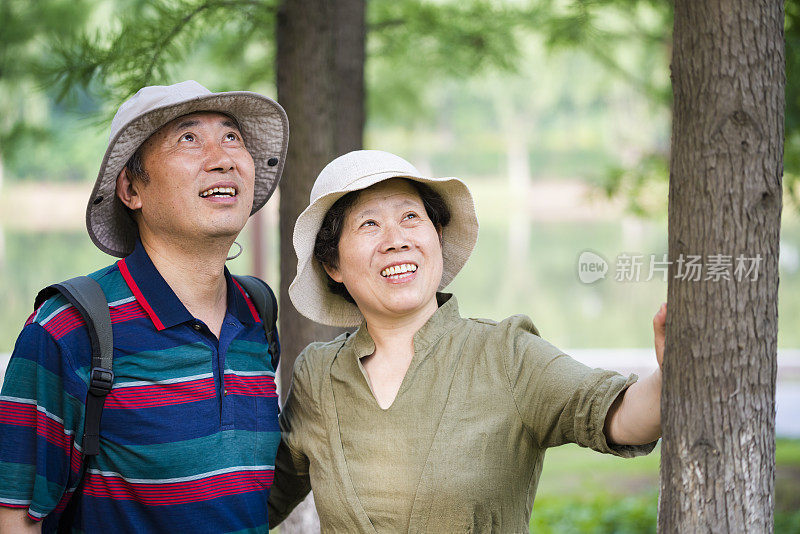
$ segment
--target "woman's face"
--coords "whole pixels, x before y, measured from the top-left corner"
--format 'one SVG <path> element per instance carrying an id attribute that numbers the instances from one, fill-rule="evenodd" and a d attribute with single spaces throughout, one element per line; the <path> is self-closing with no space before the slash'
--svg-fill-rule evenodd
<path id="1" fill-rule="evenodd" d="M 437 308 L 435 295 L 441 280 L 443 265 L 440 234 L 428 217 L 422 201 L 415 188 L 404 179 L 390 179 L 364 190 L 346 213 L 338 247 L 339 263 L 337 268 L 325 266 L 332 279 L 344 284 L 367 320 L 380 318 L 394 320 L 418 314 L 432 314 Z"/>

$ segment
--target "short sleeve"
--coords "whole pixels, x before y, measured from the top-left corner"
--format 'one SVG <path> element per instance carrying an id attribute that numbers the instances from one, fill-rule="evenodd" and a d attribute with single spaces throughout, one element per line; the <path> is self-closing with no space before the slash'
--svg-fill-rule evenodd
<path id="1" fill-rule="evenodd" d="M 31 323 L 24 328 L 18 339 L 7 368 L 0 397 L 0 506 L 26 509 L 31 519 L 40 520 L 50 513 L 62 511 L 80 480 L 82 456 L 76 439 L 80 440 L 83 426 L 84 408 L 87 386 L 75 370 L 73 362 L 65 347 L 61 345 L 39 323 Z"/>
<path id="2" fill-rule="evenodd" d="M 636 446 L 608 444 L 604 432 L 605 419 L 614 400 L 637 379 L 636 375 L 625 377 L 616 372 L 590 368 L 566 355 L 558 349 L 538 336 L 536 329 L 527 317 L 516 316 L 499 324 L 500 332 L 507 340 L 504 357 L 511 392 L 524 425 L 541 447 L 551 447 L 573 442 L 600 452 L 626 457 L 631 457 L 650 453 L 656 443 Z"/>
<path id="3" fill-rule="evenodd" d="M 278 450 L 275 465 L 275 474 L 268 502 L 269 527 L 273 528 L 285 519 L 289 514 L 305 497 L 311 489 L 309 473 L 309 460 L 304 451 L 303 439 L 308 437 L 310 423 L 316 415 L 316 405 L 311 394 L 311 377 L 303 353 L 295 361 L 291 386 L 279 418 L 281 433 L 281 440 Z"/>

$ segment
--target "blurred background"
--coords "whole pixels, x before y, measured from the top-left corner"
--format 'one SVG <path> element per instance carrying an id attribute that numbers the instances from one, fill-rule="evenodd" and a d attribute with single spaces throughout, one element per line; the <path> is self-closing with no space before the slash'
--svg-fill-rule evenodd
<path id="1" fill-rule="evenodd" d="M 367 5 L 366 112 L 364 147 L 397 152 L 428 174 L 463 178 L 475 194 L 481 227 L 477 250 L 450 288 L 458 297 L 463 316 L 499 319 L 518 312 L 529 315 L 547 340 L 591 365 L 644 374 L 655 366 L 651 320 L 668 291 L 663 273 L 649 269 L 667 253 L 667 204 L 671 90 L 669 80 L 671 8 L 668 2 L 626 0 L 586 2 L 556 1 L 368 1 Z M 274 23 L 277 2 L 161 0 L 0 0 L 0 353 L 0 366 L 3 370 L 38 290 L 55 281 L 96 270 L 114 261 L 93 246 L 84 228 L 84 209 L 105 150 L 111 118 L 117 106 L 141 85 L 194 79 L 214 91 L 247 89 L 276 97 Z M 780 252 L 777 417 L 778 450 L 776 532 L 800 532 L 800 204 L 800 134 L 798 128 L 800 9 L 791 1 L 786 3 L 787 68 L 786 169 Z M 549 451 L 531 525 L 538 532 L 655 532 L 658 455 L 623 462 L 571 447 Z M 240 239 L 245 252 L 228 266 L 235 273 L 257 272 L 278 287 L 278 193 L 265 209 L 258 238 L 249 226 Z M 586 284 L 578 277 L 578 258 L 586 250 L 598 255 L 609 265 L 605 278 Z M 642 256 L 639 277 L 620 276 L 621 255 Z M 150 52 L 137 44 L 154 40 L 164 49 Z"/>

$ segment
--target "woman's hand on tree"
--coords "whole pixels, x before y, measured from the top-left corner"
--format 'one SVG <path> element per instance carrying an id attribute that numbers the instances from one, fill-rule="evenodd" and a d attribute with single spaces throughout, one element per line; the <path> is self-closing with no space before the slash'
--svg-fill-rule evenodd
<path id="1" fill-rule="evenodd" d="M 654 341 L 657 360 L 659 367 L 661 367 L 663 360 L 665 341 L 666 322 L 667 310 L 667 303 L 663 302 L 653 319 Z"/>

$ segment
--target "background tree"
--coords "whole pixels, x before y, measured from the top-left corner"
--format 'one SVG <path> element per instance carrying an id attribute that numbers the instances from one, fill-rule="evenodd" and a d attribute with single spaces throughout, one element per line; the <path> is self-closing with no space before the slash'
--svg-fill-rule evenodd
<path id="1" fill-rule="evenodd" d="M 312 339 L 332 339 L 340 330 L 318 324 L 303 317 L 289 304 L 288 287 L 295 274 L 297 261 L 292 243 L 294 223 L 308 203 L 313 180 L 326 164 L 339 154 L 361 148 L 364 124 L 364 97 L 365 7 L 364 0 L 285 0 L 277 15 L 277 76 L 278 98 L 286 110 L 290 121 L 291 141 L 281 189 L 280 220 L 281 329 L 282 345 L 287 362 L 291 362 Z M 290 384 L 292 365 L 285 363 L 281 367 L 281 384 Z M 284 399 L 288 388 L 282 387 Z"/>
<path id="2" fill-rule="evenodd" d="M 668 294 L 669 309 L 662 403 L 662 466 L 659 526 L 660 532 L 771 532 L 773 527 L 775 444 L 775 401 L 779 230 L 782 204 L 784 83 L 783 3 L 779 0 L 716 2 L 681 0 L 675 2 L 674 44 L 672 70 L 674 100 L 669 211 L 669 254 L 671 261 Z M 757 274 L 717 279 L 706 277 L 699 281 L 675 277 L 680 268 L 678 258 L 701 254 L 707 263 L 715 254 L 735 263 L 739 257 L 760 259 Z"/>

